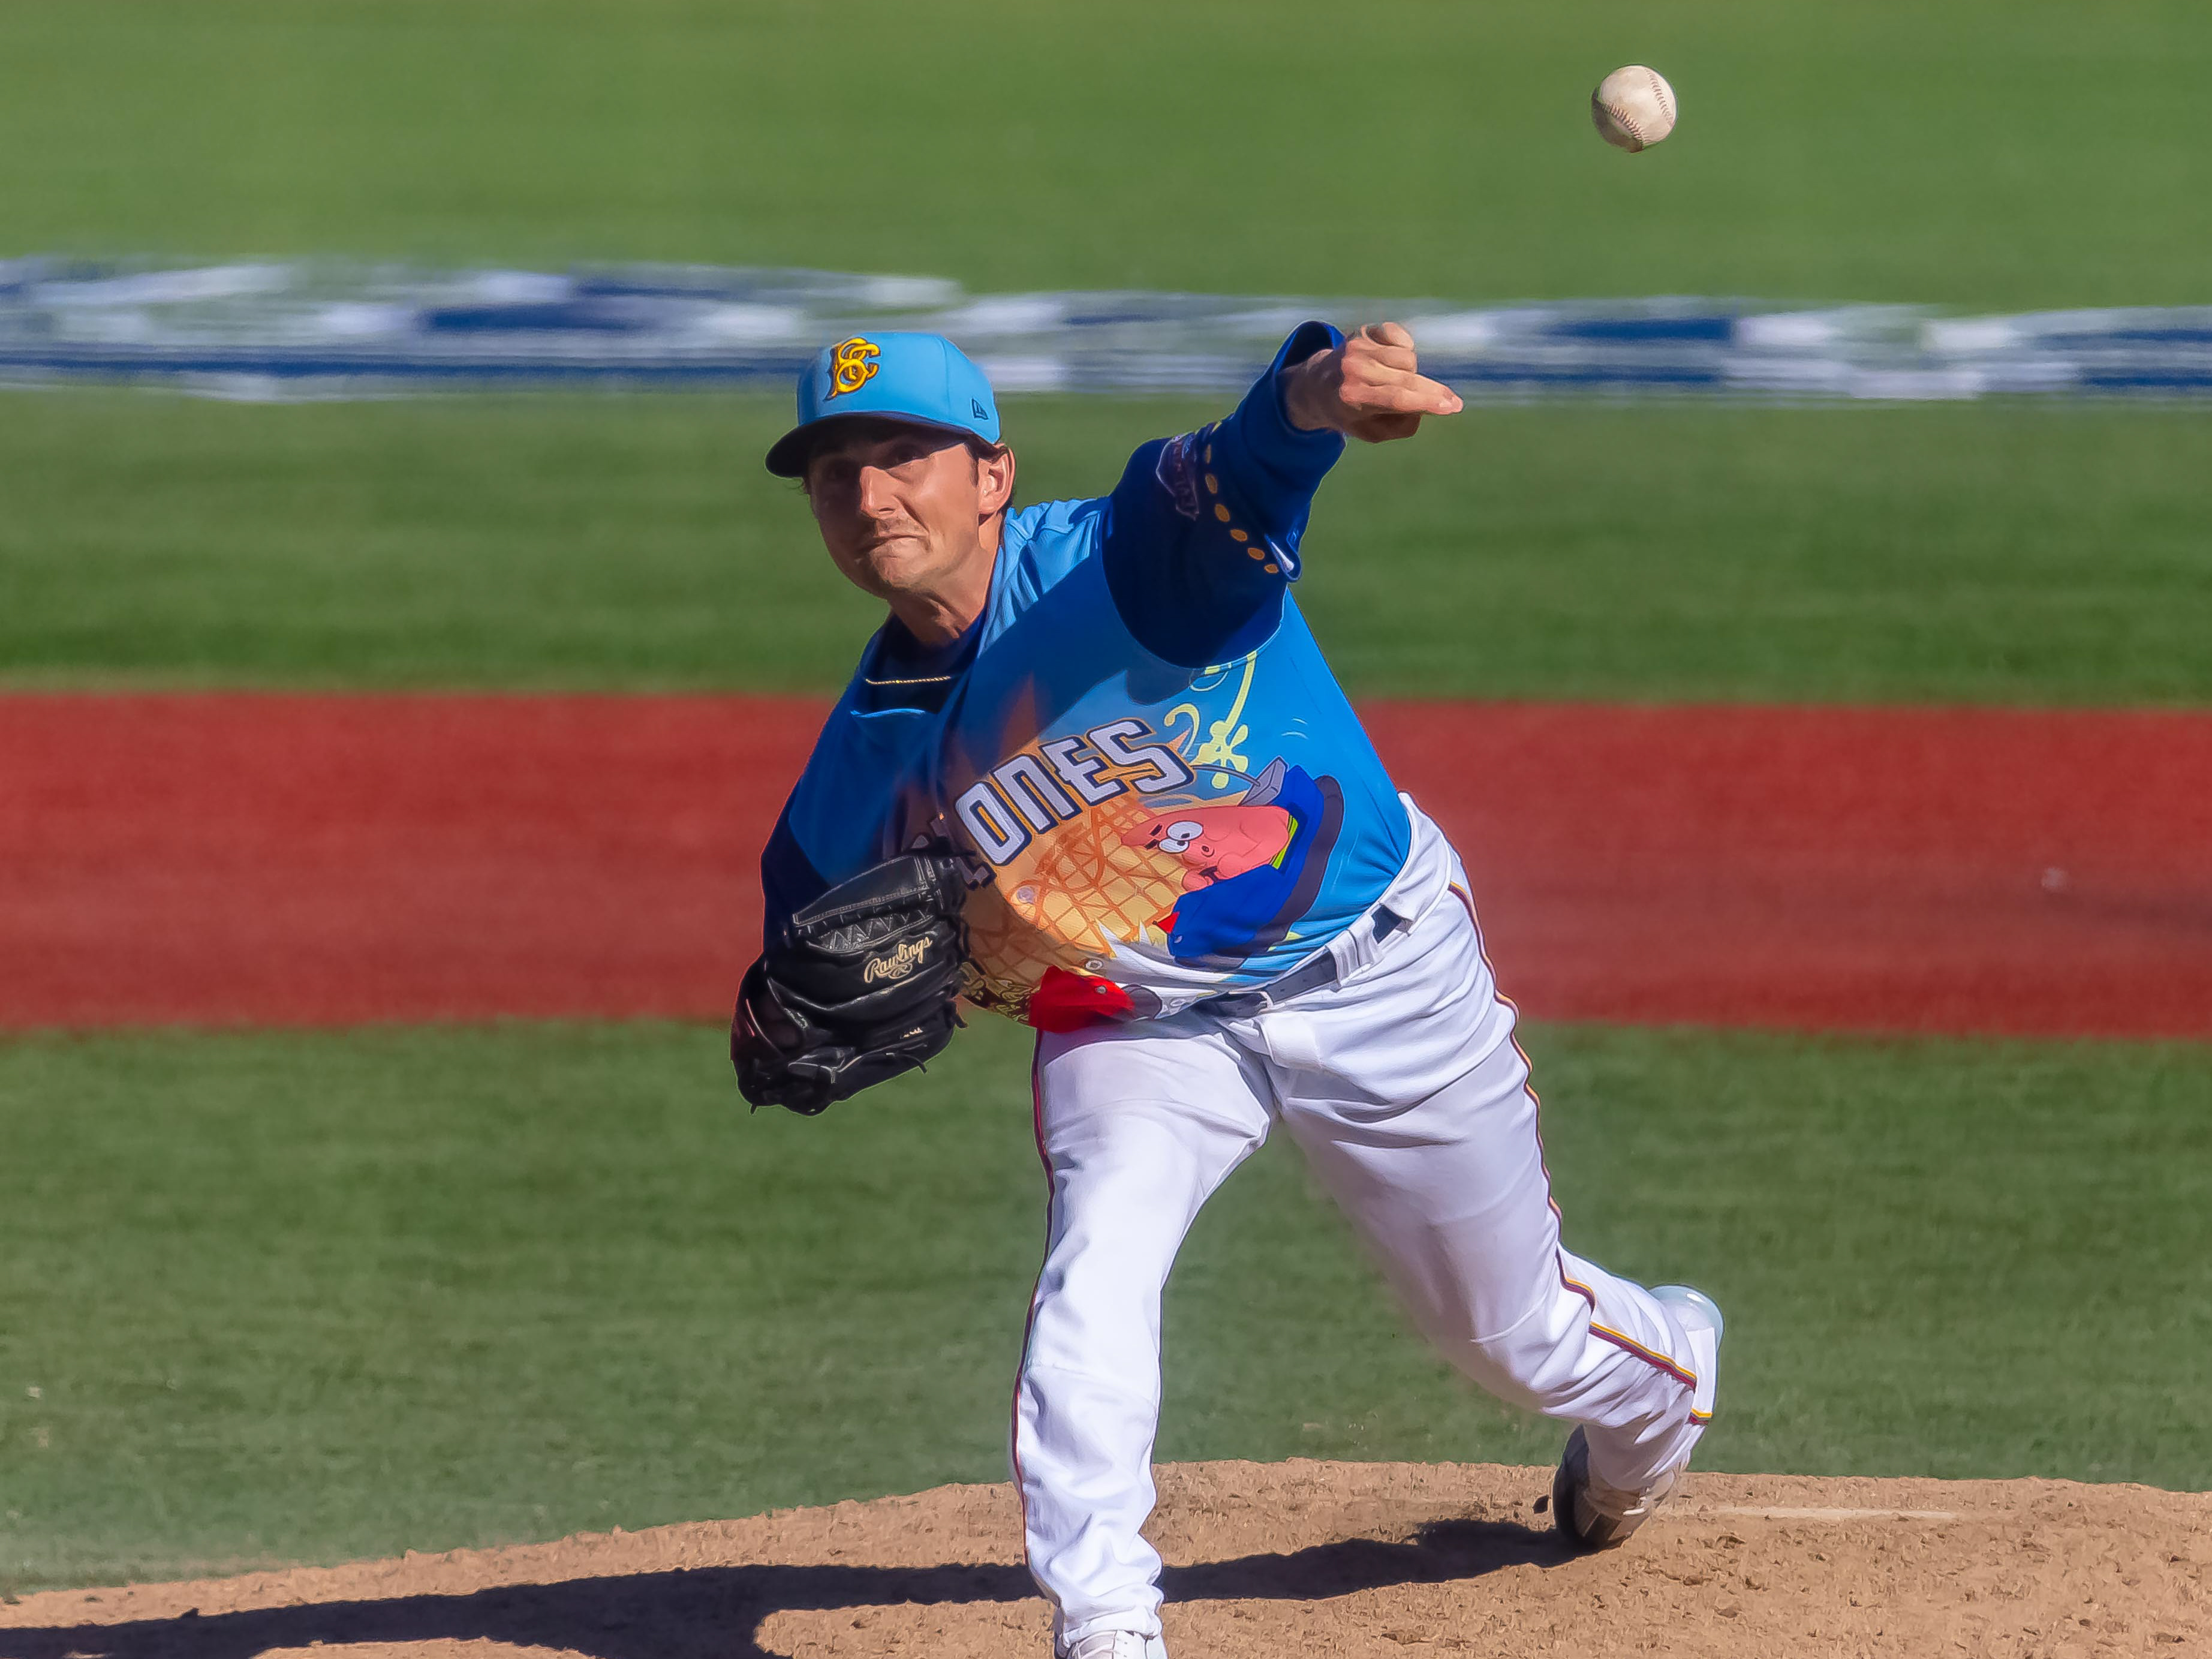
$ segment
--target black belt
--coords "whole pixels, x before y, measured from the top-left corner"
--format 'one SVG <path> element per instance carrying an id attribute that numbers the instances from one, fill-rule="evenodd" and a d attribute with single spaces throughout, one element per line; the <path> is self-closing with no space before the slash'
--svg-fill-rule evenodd
<path id="1" fill-rule="evenodd" d="M 1233 1019 L 1254 1016 L 1293 998 L 1336 983 L 1340 973 L 1333 953 L 1325 950 L 1306 963 L 1254 990 L 1212 997 L 1191 1004 L 1194 1009 L 1218 1017 Z M 1397 931 L 1410 925 L 1407 919 L 1378 905 L 1371 912 L 1373 939 L 1377 945 Z"/>

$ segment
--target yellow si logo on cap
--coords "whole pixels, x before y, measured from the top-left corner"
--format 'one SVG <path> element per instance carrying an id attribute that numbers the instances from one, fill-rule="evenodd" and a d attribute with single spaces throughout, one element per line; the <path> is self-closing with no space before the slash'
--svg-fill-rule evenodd
<path id="1" fill-rule="evenodd" d="M 879 346 L 862 337 L 853 337 L 833 347 L 830 363 L 830 388 L 824 401 L 857 391 L 878 372 Z"/>

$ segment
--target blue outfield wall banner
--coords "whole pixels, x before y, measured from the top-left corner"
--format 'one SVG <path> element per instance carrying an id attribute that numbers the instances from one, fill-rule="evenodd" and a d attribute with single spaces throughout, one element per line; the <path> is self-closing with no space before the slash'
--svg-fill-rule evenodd
<path id="1" fill-rule="evenodd" d="M 1291 327 L 1311 316 L 1346 323 L 1393 317 L 1411 326 L 1429 369 L 1474 401 L 1582 397 L 1918 401 L 2014 395 L 2197 399 L 2212 396 L 2212 306 L 1971 315 L 1905 304 L 1811 305 L 1690 297 L 1547 302 L 1472 307 L 1433 300 L 1215 296 L 1133 290 L 970 296 L 945 279 L 775 269 L 626 265 L 550 272 L 427 268 L 315 260 L 187 265 L 34 257 L 0 261 L 0 384 L 140 381 L 234 399 L 319 399 L 500 387 L 785 387 L 821 345 L 872 329 L 927 329 L 956 339 L 1007 393 L 1232 393 L 1250 381 Z"/>

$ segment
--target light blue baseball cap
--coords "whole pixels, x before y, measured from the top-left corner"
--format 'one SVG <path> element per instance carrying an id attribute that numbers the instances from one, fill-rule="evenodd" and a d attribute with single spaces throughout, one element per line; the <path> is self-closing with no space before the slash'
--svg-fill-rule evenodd
<path id="1" fill-rule="evenodd" d="M 975 436 L 994 445 L 1000 441 L 1000 424 L 991 385 L 980 369 L 946 338 L 930 333 L 890 332 L 853 336 L 821 351 L 799 378 L 797 388 L 798 424 L 777 441 L 765 457 L 768 471 L 785 478 L 803 476 L 816 429 L 831 421 L 858 416 L 904 422 Z"/>

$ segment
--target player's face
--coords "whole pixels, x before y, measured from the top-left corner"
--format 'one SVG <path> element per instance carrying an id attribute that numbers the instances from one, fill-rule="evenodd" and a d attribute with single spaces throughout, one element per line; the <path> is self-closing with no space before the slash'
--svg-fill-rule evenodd
<path id="1" fill-rule="evenodd" d="M 994 521 L 1012 493 L 1012 456 L 979 457 L 957 436 L 889 423 L 854 421 L 825 439 L 810 461 L 805 479 L 809 500 L 827 548 L 841 570 L 860 588 L 882 599 L 930 595 L 970 583 L 980 563 L 986 578 L 995 549 Z"/>

